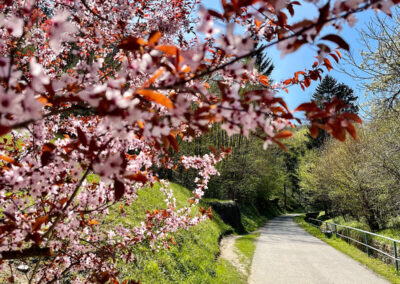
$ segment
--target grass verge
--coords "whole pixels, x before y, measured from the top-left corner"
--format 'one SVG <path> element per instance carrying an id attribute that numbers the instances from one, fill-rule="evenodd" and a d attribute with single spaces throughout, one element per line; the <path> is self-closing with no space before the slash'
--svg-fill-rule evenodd
<path id="1" fill-rule="evenodd" d="M 245 235 L 240 237 L 236 239 L 235 244 L 235 249 L 239 252 L 238 254 L 240 258 L 241 262 L 245 267 L 248 276 L 249 275 L 250 275 L 251 266 L 253 257 L 256 247 L 256 241 L 257 239 L 260 235 L 260 233 L 250 233 L 252 234 Z"/>
<path id="2" fill-rule="evenodd" d="M 342 252 L 361 263 L 365 265 L 372 270 L 378 274 L 382 276 L 388 280 L 393 283 L 400 283 L 400 274 L 396 271 L 394 267 L 383 262 L 377 259 L 369 257 L 363 252 L 356 248 L 348 244 L 344 241 L 334 236 L 330 238 L 326 237 L 319 229 L 309 224 L 304 220 L 304 216 L 295 216 L 295 222 L 299 224 L 302 228 L 312 235 L 320 239 L 338 250 Z"/>

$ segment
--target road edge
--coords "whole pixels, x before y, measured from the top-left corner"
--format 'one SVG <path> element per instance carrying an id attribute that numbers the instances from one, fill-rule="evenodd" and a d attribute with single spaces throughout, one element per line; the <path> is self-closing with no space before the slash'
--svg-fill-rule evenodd
<path id="1" fill-rule="evenodd" d="M 369 257 L 363 252 L 355 247 L 348 244 L 344 241 L 340 239 L 335 237 L 329 238 L 324 235 L 319 229 L 307 223 L 304 219 L 304 215 L 298 215 L 293 218 L 294 223 L 305 231 L 309 234 L 319 239 L 352 259 L 356 261 L 361 265 L 368 269 L 378 277 L 391 282 L 392 283 L 400 284 L 400 274 L 396 272 L 394 268 L 387 264 L 377 259 Z"/>

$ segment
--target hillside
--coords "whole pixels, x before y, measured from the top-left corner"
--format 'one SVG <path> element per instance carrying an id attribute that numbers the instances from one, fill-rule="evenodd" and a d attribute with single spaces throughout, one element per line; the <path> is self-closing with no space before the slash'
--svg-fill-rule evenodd
<path id="1" fill-rule="evenodd" d="M 222 221 L 218 215 L 213 211 L 213 219 L 205 221 L 199 225 L 188 230 L 181 230 L 173 235 L 177 244 L 168 249 L 160 249 L 156 251 L 145 245 L 141 245 L 134 248 L 135 261 L 129 264 L 119 263 L 121 279 L 141 280 L 140 283 L 246 283 L 246 276 L 237 271 L 227 260 L 218 259 L 219 251 L 219 241 L 222 235 L 233 232 L 233 228 Z M 137 202 L 131 207 L 126 209 L 126 217 L 121 217 L 117 209 L 110 215 L 114 225 L 120 223 L 136 225 L 143 219 L 146 211 L 165 206 L 163 201 L 164 197 L 158 189 L 158 184 L 151 188 L 147 188 L 139 191 Z M 265 222 L 267 217 L 260 215 L 255 208 L 247 208 L 242 211 L 249 215 L 241 214 L 246 229 L 254 229 Z M 171 183 L 178 207 L 182 207 L 191 195 L 190 191 L 176 184 Z M 205 200 L 201 205 L 205 207 L 209 205 L 209 201 Z M 246 221 L 250 219 L 254 220 L 250 224 Z"/>

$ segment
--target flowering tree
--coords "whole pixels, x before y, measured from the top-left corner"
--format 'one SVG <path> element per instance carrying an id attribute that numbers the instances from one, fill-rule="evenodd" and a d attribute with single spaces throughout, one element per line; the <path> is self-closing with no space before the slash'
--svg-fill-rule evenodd
<path id="1" fill-rule="evenodd" d="M 347 43 L 337 35 L 318 36 L 326 25 L 339 29 L 347 22 L 353 24 L 355 13 L 370 8 L 390 13 L 390 7 L 400 1 L 339 1 L 319 7 L 319 16 L 312 20 L 305 20 L 289 25 L 287 19 L 295 14 L 298 1 L 223 0 L 223 13 L 206 9 L 196 0 L 150 0 L 142 1 L 102 0 L 40 0 L 8 1 L 0 3 L 0 121 L 1 149 L 0 205 L 2 218 L 0 222 L 0 248 L 2 265 L 8 259 L 36 257 L 38 261 L 29 276 L 30 282 L 57 282 L 67 276 L 75 282 L 117 282 L 118 272 L 115 268 L 115 256 L 127 261 L 134 259 L 130 247 L 145 240 L 168 242 L 168 233 L 194 225 L 210 215 L 210 210 L 203 210 L 196 216 L 190 210 L 200 199 L 211 175 L 218 173 L 213 166 L 230 150 L 211 148 L 213 152 L 202 157 L 182 157 L 178 163 L 171 158 L 178 149 L 179 140 L 187 141 L 209 130 L 211 124 L 219 122 L 229 135 L 257 133 L 267 146 L 273 142 L 283 146 L 279 140 L 290 137 L 291 133 L 285 129 L 295 118 L 277 92 L 295 83 L 306 89 L 312 80 L 320 79 L 323 68 L 332 69 L 329 58 L 339 61 L 340 51 L 330 46 L 348 49 Z M 317 59 L 309 70 L 300 71 L 281 83 L 270 86 L 267 77 L 256 72 L 252 61 L 243 61 L 276 44 L 284 55 L 295 51 L 306 43 L 317 47 Z M 159 181 L 162 185 L 161 190 L 166 197 L 167 209 L 148 212 L 141 226 L 132 228 L 119 225 L 107 230 L 101 224 L 102 218 L 114 204 L 129 205 L 135 201 L 137 190 Z M 344 140 L 346 130 L 355 138 L 353 122 L 361 122 L 355 114 L 339 112 L 346 106 L 337 99 L 320 108 L 314 101 L 301 105 L 296 110 L 304 111 L 311 124 L 311 134 L 316 135 L 321 127 L 340 140 Z M 197 187 L 186 207 L 177 209 L 167 181 L 159 180 L 152 172 L 153 165 L 170 168 L 180 165 L 198 170 Z M 240 87 L 248 83 L 264 85 L 268 87 L 239 94 Z M 217 81 L 220 92 L 211 94 L 208 82 Z M 235 34 L 235 26 L 241 26 L 245 33 Z M 260 48 L 254 47 L 259 40 L 267 42 Z"/>

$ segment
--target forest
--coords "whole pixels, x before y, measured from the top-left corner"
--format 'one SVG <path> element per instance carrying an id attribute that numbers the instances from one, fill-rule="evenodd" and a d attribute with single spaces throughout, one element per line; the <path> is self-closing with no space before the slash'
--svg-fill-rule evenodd
<path id="1" fill-rule="evenodd" d="M 337 221 L 358 223 L 359 226 L 375 231 L 391 228 L 398 228 L 399 224 L 399 157 L 399 106 L 398 102 L 399 74 L 397 55 L 399 54 L 398 44 L 400 36 L 398 10 L 395 18 L 377 17 L 366 26 L 360 33 L 366 47 L 361 53 L 362 63 L 355 65 L 354 58 L 349 56 L 348 61 L 351 66 L 358 68 L 363 77 L 361 81 L 365 90 L 366 100 L 361 107 L 365 118 L 362 126 L 357 127 L 357 140 L 347 139 L 344 143 L 326 138 L 316 147 L 307 152 L 300 160 L 297 175 L 300 181 L 299 186 L 302 193 L 302 204 L 310 210 L 324 210 L 327 219 L 337 217 Z M 353 75 L 355 80 L 360 79 Z"/>

